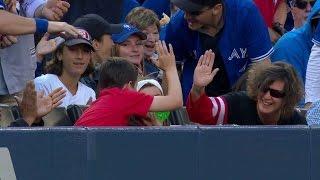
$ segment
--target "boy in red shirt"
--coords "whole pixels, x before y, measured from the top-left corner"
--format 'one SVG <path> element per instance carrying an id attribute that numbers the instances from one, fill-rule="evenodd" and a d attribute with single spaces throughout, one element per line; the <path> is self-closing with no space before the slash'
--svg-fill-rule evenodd
<path id="1" fill-rule="evenodd" d="M 164 41 L 163 43 L 159 41 L 156 45 L 159 57 L 157 61 L 153 62 L 160 68 L 164 70 L 168 81 L 168 96 L 155 96 L 155 97 L 136 92 L 134 88 L 137 80 L 138 73 L 135 67 L 126 60 L 119 58 L 111 58 L 104 62 L 101 66 L 99 82 L 100 96 L 83 114 L 76 123 L 75 126 L 127 126 L 129 123 L 129 119 L 133 117 L 143 118 L 147 117 L 148 111 L 168 111 L 173 110 L 182 106 L 182 92 L 180 83 L 177 72 L 174 53 L 171 45 L 169 45 L 169 51 Z"/>

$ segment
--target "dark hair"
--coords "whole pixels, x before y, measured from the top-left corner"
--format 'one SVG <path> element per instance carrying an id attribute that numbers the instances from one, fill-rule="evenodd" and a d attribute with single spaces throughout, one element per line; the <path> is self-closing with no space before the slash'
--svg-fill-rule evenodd
<path id="1" fill-rule="evenodd" d="M 62 54 L 63 52 L 63 47 L 64 49 L 65 45 L 60 45 L 53 53 L 53 59 L 46 65 L 45 69 L 45 73 L 54 74 L 61 77 L 63 69 L 63 61 L 58 59 L 58 54 Z M 82 77 L 88 76 L 88 75 L 94 71 L 94 67 L 92 62 L 91 59 L 85 71 L 81 76 Z M 88 48 L 90 48 L 89 45 Z"/>
<path id="2" fill-rule="evenodd" d="M 291 117 L 294 111 L 295 107 L 302 98 L 304 93 L 304 92 L 301 80 L 298 76 L 294 68 L 289 64 L 282 62 L 275 62 L 277 63 L 267 65 L 264 63 L 254 65 L 249 71 L 247 85 L 247 90 L 248 96 L 252 99 L 257 100 L 259 93 L 270 86 L 274 82 L 278 80 L 283 81 L 285 85 L 284 86 L 285 97 L 283 98 L 283 102 L 281 112 L 281 118 L 285 119 Z"/>
<path id="3" fill-rule="evenodd" d="M 137 7 L 133 9 L 132 9 L 126 17 L 125 21 L 129 24 L 133 25 L 134 26 L 140 30 L 144 30 L 150 26 L 155 24 L 159 32 L 160 30 L 160 22 L 158 17 L 155 13 L 155 12 L 149 9 L 142 7 Z"/>
<path id="4" fill-rule="evenodd" d="M 104 61 L 101 65 L 100 69 L 99 84 L 99 89 L 101 90 L 105 88 L 109 88 L 116 87 L 121 88 L 126 84 L 130 82 L 134 83 L 135 84 L 137 80 L 138 74 L 138 73 L 134 65 L 125 59 L 120 57 L 111 57 Z"/>

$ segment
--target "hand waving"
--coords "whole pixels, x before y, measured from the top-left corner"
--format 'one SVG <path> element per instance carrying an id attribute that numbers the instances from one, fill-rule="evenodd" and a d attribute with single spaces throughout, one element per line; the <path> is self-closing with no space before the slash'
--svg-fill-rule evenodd
<path id="1" fill-rule="evenodd" d="M 216 68 L 213 70 L 212 70 L 214 62 L 215 56 L 215 54 L 211 51 L 213 50 L 207 50 L 204 55 L 201 56 L 195 69 L 194 74 L 194 85 L 198 87 L 204 87 L 208 85 L 213 79 L 216 74 L 219 70 L 220 69 Z"/>
<path id="2" fill-rule="evenodd" d="M 44 96 L 44 92 L 37 93 L 37 117 L 40 118 L 46 115 L 50 112 L 55 108 L 62 104 L 62 100 L 65 96 L 66 94 L 66 90 L 65 90 L 61 87 L 54 90 L 54 91 L 47 96 Z"/>
<path id="3" fill-rule="evenodd" d="M 156 44 L 156 50 L 158 54 L 158 59 L 156 60 L 152 59 L 153 63 L 161 69 L 165 71 L 167 71 L 171 69 L 176 67 L 175 56 L 173 50 L 173 48 L 171 44 L 169 44 L 169 51 L 166 44 L 164 41 L 158 41 Z"/>

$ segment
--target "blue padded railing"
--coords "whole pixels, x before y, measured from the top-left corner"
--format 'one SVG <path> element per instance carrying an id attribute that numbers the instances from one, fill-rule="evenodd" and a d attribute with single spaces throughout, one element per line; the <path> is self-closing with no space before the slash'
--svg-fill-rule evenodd
<path id="1" fill-rule="evenodd" d="M 151 127 L 137 128 L 133 127 L 113 128 L 10 128 L 0 129 L 0 147 L 7 147 L 10 152 L 17 179 L 28 180 L 68 180 L 72 179 L 79 180 L 98 180 L 102 179 L 113 180 L 125 180 L 129 179 L 150 180 L 211 180 L 215 179 L 222 180 L 285 180 L 320 180 L 320 128 L 304 126 L 225 126 L 177 126 L 175 127 Z"/>

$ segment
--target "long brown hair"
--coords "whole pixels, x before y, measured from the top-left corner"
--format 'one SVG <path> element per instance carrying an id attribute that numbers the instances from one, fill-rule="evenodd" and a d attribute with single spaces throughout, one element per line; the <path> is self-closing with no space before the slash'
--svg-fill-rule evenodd
<path id="1" fill-rule="evenodd" d="M 290 117 L 293 113 L 295 107 L 298 103 L 303 97 L 304 92 L 303 88 L 302 83 L 296 72 L 292 66 L 286 63 L 282 62 L 275 62 L 277 63 L 267 65 L 262 63 L 263 64 L 257 64 L 252 67 L 249 71 L 247 85 L 247 90 L 248 96 L 252 99 L 257 101 L 259 93 L 263 92 L 263 90 L 267 88 L 274 82 L 278 80 L 283 81 L 285 85 L 284 86 L 285 97 L 283 98 L 283 102 L 281 110 L 281 118 L 285 119 Z"/>
<path id="2" fill-rule="evenodd" d="M 63 53 L 63 49 L 65 46 L 66 45 L 62 44 L 53 52 L 53 59 L 49 61 L 47 65 L 45 67 L 45 73 L 54 74 L 58 76 L 61 76 L 63 71 L 63 61 L 58 59 L 58 55 Z M 94 68 L 93 63 L 91 58 L 90 61 L 85 71 L 81 76 L 82 77 L 87 76 L 93 72 L 94 70 Z"/>

